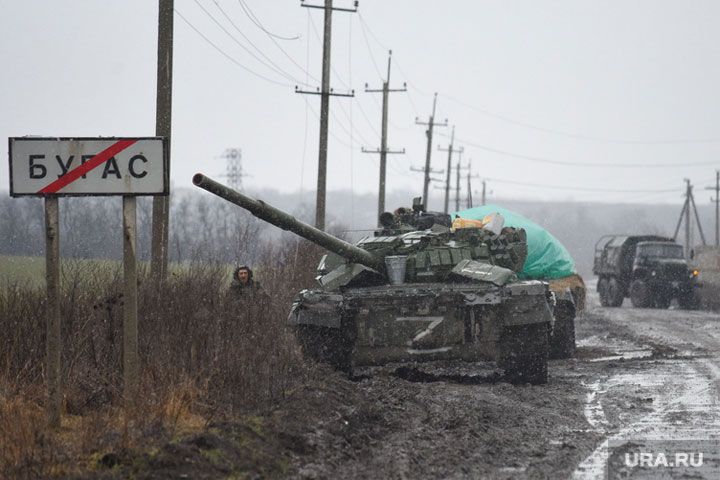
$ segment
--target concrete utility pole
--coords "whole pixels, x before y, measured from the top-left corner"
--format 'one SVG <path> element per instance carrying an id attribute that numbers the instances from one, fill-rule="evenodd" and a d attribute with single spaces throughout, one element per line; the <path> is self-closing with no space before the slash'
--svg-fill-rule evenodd
<path id="1" fill-rule="evenodd" d="M 720 246 L 720 171 L 716 171 L 716 187 L 706 187 L 706 190 L 715 190 L 715 195 L 714 200 L 711 196 L 711 201 L 715 201 L 715 247 Z"/>
<path id="2" fill-rule="evenodd" d="M 472 174 L 471 163 L 471 159 L 469 159 L 467 166 L 461 168 L 467 169 L 468 173 L 465 177 L 467 181 L 467 189 L 466 204 L 466 208 L 472 208 L 473 206 L 472 194 L 471 179 L 474 178 L 479 178 L 479 174 Z M 457 164 L 460 165 L 460 163 Z M 459 197 L 459 191 L 458 194 Z"/>
<path id="3" fill-rule="evenodd" d="M 482 182 L 482 191 L 481 204 L 482 206 L 486 205 L 486 182 L 484 179 Z"/>
<path id="4" fill-rule="evenodd" d="M 354 91 L 350 94 L 334 94 L 329 86 L 330 79 L 331 45 L 331 22 L 333 10 L 352 12 L 357 12 L 358 1 L 353 2 L 355 9 L 333 8 L 331 0 L 325 0 L 325 6 L 307 5 L 301 0 L 301 7 L 316 8 L 324 9 L 325 14 L 324 19 L 322 76 L 321 92 L 303 91 L 296 86 L 295 93 L 312 94 L 319 94 L 321 98 L 318 174 L 316 208 L 316 216 L 315 227 L 324 231 L 325 223 L 327 166 L 329 99 L 330 95 L 353 97 Z"/>
<path id="5" fill-rule="evenodd" d="M 473 207 L 472 194 L 471 181 L 471 177 L 472 176 L 468 175 L 467 180 L 467 193 L 466 204 L 466 208 L 471 208 Z"/>
<path id="6" fill-rule="evenodd" d="M 673 237 L 674 241 L 677 237 L 677 235 L 684 216 L 685 220 L 685 257 L 688 262 L 691 258 L 692 246 L 691 232 L 692 234 L 692 219 L 690 209 L 693 209 L 695 218 L 703 245 L 707 245 L 705 239 L 700 222 L 692 191 L 692 187 L 689 179 L 684 179 L 686 183 L 686 197 L 676 229 Z"/>
<path id="7" fill-rule="evenodd" d="M 402 92 L 407 91 L 404 83 L 403 89 L 390 89 L 389 86 L 391 66 L 391 59 L 392 51 L 389 51 L 387 78 L 383 84 L 383 88 L 379 90 L 368 89 L 366 84 L 366 92 L 382 92 L 383 96 L 381 139 L 381 145 L 380 149 L 374 150 L 370 150 L 362 149 L 363 153 L 380 153 L 380 168 L 379 187 L 378 210 L 378 218 L 385 210 L 386 169 L 386 156 L 388 153 L 393 154 L 405 154 L 405 148 L 400 151 L 391 151 L 387 149 L 387 134 L 388 112 L 388 106 L 389 92 Z"/>
<path id="8" fill-rule="evenodd" d="M 458 161 L 456 167 L 456 181 L 455 204 L 455 211 L 460 211 L 460 190 L 461 170 L 467 167 L 461 167 L 461 163 L 462 151 L 458 151 Z"/>
<path id="9" fill-rule="evenodd" d="M 435 93 L 433 103 L 433 109 L 431 114 L 427 123 L 421 122 L 416 118 L 416 124 L 423 125 L 427 125 L 428 129 L 426 130 L 427 142 L 426 158 L 424 174 L 423 201 L 425 205 L 426 209 L 428 209 L 428 192 L 430 180 L 431 166 L 431 152 L 433 129 L 435 125 L 440 126 L 447 126 L 447 119 L 441 124 L 434 122 L 435 113 L 436 109 L 437 93 Z M 439 172 L 431 172 L 434 173 L 441 173 Z"/>
<path id="10" fill-rule="evenodd" d="M 444 210 L 445 214 L 449 213 L 449 196 L 451 180 L 452 157 L 454 146 L 454 141 L 455 125 L 452 129 L 451 140 L 448 149 L 443 149 L 442 147 L 438 147 L 439 151 L 447 151 L 448 155 L 446 181 L 445 193 Z M 459 153 L 463 151 L 462 146 L 459 150 Z"/>
<path id="11" fill-rule="evenodd" d="M 157 80 L 156 107 L 156 136 L 167 137 L 167 151 L 168 157 L 167 174 L 169 183 L 171 160 L 170 150 L 171 128 L 173 41 L 174 0 L 159 0 L 158 32 Z M 151 275 L 156 283 L 163 281 L 167 274 L 169 223 L 169 206 L 170 200 L 169 195 L 165 196 L 155 196 L 153 200 L 152 232 L 151 245 Z"/>

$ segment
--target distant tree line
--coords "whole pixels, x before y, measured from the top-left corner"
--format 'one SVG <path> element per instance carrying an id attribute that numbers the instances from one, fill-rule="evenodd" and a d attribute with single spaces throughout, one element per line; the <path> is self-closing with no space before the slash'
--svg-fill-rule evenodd
<path id="1" fill-rule="evenodd" d="M 171 196 L 169 250 L 169 261 L 212 261 L 259 264 L 259 253 L 265 244 L 277 241 L 281 235 L 292 236 L 255 218 L 243 209 L 202 191 L 179 188 Z M 595 242 L 603 235 L 624 233 L 672 235 L 677 224 L 682 205 L 604 204 L 561 202 L 554 203 L 495 200 L 496 204 L 514 211 L 534 221 L 558 238 L 573 256 L 579 272 L 584 275 L 591 274 Z M 117 197 L 67 197 L 60 200 L 60 235 L 61 255 L 66 258 L 121 259 L 122 255 L 121 199 Z M 0 194 L 0 254 L 21 255 L 44 255 L 44 200 L 35 198 L 13 198 Z M 352 242 L 371 233 L 376 224 L 376 197 L 370 194 L 354 195 L 347 190 L 328 193 L 327 230 Z M 309 224 L 313 224 L 315 206 L 303 202 L 303 198 L 313 195 L 265 190 L 253 196 L 294 215 Z M 151 243 L 152 198 L 138 197 L 138 252 L 140 260 L 149 260 Z M 699 214 L 708 243 L 714 243 L 714 207 L 706 204 L 698 206 Z M 391 210 L 397 206 L 408 206 L 411 192 L 391 192 L 386 203 Z M 702 242 L 696 232 L 692 240 L 693 246 Z M 684 241 L 684 229 L 680 229 L 679 241 Z"/>
<path id="2" fill-rule="evenodd" d="M 263 231 L 268 227 L 247 212 L 221 199 L 195 192 L 172 196 L 170 211 L 169 260 L 174 262 L 194 260 L 232 263 L 239 261 L 251 264 L 256 262 L 263 243 Z M 66 197 L 60 199 L 60 255 L 64 258 L 122 259 L 122 200 L 118 197 Z M 44 255 L 45 244 L 44 209 L 43 199 L 26 197 L 16 198 L 1 196 L 0 201 L 0 255 Z M 141 260 L 150 260 L 152 225 L 152 198 L 139 197 L 137 205 L 137 245 L 138 255 Z"/>

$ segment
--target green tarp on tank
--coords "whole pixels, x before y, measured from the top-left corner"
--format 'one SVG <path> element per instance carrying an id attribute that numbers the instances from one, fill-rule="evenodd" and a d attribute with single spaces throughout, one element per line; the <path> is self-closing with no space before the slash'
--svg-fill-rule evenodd
<path id="1" fill-rule="evenodd" d="M 528 255 L 522 271 L 518 278 L 527 279 L 549 279 L 565 277 L 576 273 L 575 264 L 570 254 L 556 238 L 537 224 L 514 212 L 495 205 L 487 205 L 459 211 L 451 214 L 452 218 L 459 217 L 475 220 L 479 220 L 496 211 L 505 218 L 504 226 L 523 228 L 527 232 Z"/>

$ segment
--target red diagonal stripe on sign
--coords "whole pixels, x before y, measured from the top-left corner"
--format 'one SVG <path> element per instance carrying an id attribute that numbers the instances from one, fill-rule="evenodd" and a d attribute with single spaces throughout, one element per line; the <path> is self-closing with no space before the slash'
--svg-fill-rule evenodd
<path id="1" fill-rule="evenodd" d="M 124 150 L 137 142 L 137 138 L 132 140 L 121 140 L 115 143 L 86 162 L 78 166 L 47 186 L 37 192 L 39 194 L 48 194 L 57 193 L 58 191 L 100 165 L 118 153 Z"/>

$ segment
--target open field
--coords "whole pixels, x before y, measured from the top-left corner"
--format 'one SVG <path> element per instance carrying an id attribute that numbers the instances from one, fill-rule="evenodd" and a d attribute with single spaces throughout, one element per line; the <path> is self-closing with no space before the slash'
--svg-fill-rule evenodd
<path id="1" fill-rule="evenodd" d="M 45 285 L 45 257 L 0 255 L 0 292 L 10 285 L 24 285 L 41 288 Z M 109 275 L 116 271 L 122 271 L 122 262 L 117 260 L 73 259 L 71 260 L 61 260 L 61 269 L 79 269 L 83 270 L 90 269 L 97 272 L 105 272 Z M 171 274 L 179 275 L 191 268 L 189 264 L 170 263 L 169 268 Z M 230 276 L 234 267 L 230 265 L 221 270 L 229 282 Z M 148 268 L 147 262 L 140 262 L 139 269 Z"/>
<path id="2" fill-rule="evenodd" d="M 8 284 L 12 284 L 17 283 L 22 284 L 26 284 L 39 287 L 44 285 L 45 265 L 45 261 L 44 257 L 15 256 L 5 255 L 0 255 L 0 289 L 6 288 Z"/>

